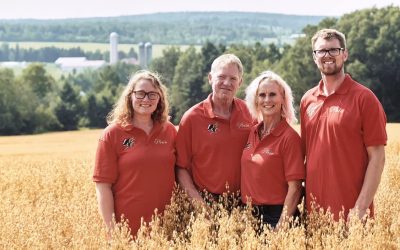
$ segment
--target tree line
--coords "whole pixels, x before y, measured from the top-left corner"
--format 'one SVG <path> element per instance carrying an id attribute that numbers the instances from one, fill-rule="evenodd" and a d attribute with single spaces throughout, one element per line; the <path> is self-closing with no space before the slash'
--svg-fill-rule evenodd
<path id="1" fill-rule="evenodd" d="M 20 48 L 17 42 L 15 48 L 9 46 L 9 43 L 3 42 L 0 46 L 0 61 L 15 61 L 38 62 L 53 62 L 60 57 L 85 57 L 90 60 L 102 60 L 109 61 L 109 52 L 102 52 L 99 50 L 93 51 L 85 51 L 79 47 L 69 48 L 70 49 L 59 48 L 54 46 L 37 49 L 27 48 L 29 49 Z M 138 58 L 136 51 L 132 48 L 126 53 L 123 51 L 119 51 L 119 59 L 130 58 Z"/>
<path id="2" fill-rule="evenodd" d="M 150 41 L 154 44 L 171 44 L 178 45 L 195 44 L 200 45 L 208 41 L 227 44 L 248 42 L 249 44 L 269 38 L 278 38 L 282 36 L 288 36 L 295 33 L 300 33 L 302 28 L 308 24 L 316 24 L 324 18 L 323 16 L 307 16 L 261 13 L 231 12 L 177 12 L 175 13 L 162 13 L 128 16 L 100 18 L 67 19 L 59 20 L 0 20 L 0 41 L 35 41 L 68 42 L 97 42 L 101 43 L 108 42 L 110 32 L 116 32 L 124 35 L 120 37 L 120 42 L 125 43 L 136 44 L 142 41 Z"/>
<path id="3" fill-rule="evenodd" d="M 375 8 L 357 11 L 343 16 L 339 19 L 333 18 L 324 19 L 317 25 L 308 25 L 303 30 L 306 36 L 298 39 L 294 45 L 289 45 L 279 48 L 274 44 L 264 45 L 257 43 L 250 45 L 239 44 L 225 45 L 206 42 L 198 52 L 193 46 L 184 51 L 172 46 L 165 50 L 162 57 L 155 58 L 149 68 L 161 74 L 163 82 L 168 86 L 172 120 L 176 125 L 187 109 L 205 98 L 211 90 L 206 78 L 212 62 L 221 53 L 234 53 L 242 60 L 244 67 L 244 81 L 237 96 L 244 97 L 244 88 L 260 73 L 268 69 L 280 74 L 293 89 L 296 108 L 305 91 L 316 85 L 320 78 L 319 72 L 313 61 L 310 38 L 320 28 L 335 28 L 346 34 L 350 60 L 345 65 L 346 71 L 355 79 L 373 90 L 384 107 L 389 122 L 400 122 L 400 52 L 400 8 L 391 6 L 379 9 Z M 131 73 L 139 70 L 139 66 L 120 64 L 107 66 L 98 70 L 70 74 L 57 81 L 44 70 L 44 66 L 40 64 L 31 64 L 17 77 L 10 69 L 0 69 L 0 134 L 8 134 L 34 133 L 55 130 L 69 130 L 81 127 L 106 127 L 105 117 L 128 81 Z"/>

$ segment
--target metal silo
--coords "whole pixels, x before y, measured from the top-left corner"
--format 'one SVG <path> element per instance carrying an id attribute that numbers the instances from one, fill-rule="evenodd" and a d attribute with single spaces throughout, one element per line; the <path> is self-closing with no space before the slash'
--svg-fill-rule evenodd
<path id="1" fill-rule="evenodd" d="M 145 50 L 145 46 L 143 42 L 141 42 L 138 44 L 139 50 L 139 62 L 142 69 L 146 68 L 146 61 Z"/>
<path id="2" fill-rule="evenodd" d="M 118 39 L 119 37 L 117 33 L 113 32 L 110 35 L 110 64 L 114 64 L 118 62 Z"/>
<path id="3" fill-rule="evenodd" d="M 150 65 L 152 58 L 152 44 L 149 42 L 148 41 L 145 45 L 145 50 L 146 64 L 146 68 Z"/>

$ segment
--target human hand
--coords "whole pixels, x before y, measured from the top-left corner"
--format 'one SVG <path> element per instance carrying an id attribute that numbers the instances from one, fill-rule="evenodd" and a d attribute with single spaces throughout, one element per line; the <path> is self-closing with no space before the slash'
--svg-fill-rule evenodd
<path id="1" fill-rule="evenodd" d="M 358 208 L 360 207 L 356 206 L 349 210 L 349 213 L 347 217 L 347 221 L 348 223 L 351 218 L 356 218 L 362 221 L 366 219 L 367 215 L 367 209 L 360 209 Z"/>

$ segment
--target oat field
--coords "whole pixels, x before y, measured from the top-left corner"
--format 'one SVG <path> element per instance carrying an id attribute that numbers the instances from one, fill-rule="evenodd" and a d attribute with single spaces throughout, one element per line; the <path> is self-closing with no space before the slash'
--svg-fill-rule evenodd
<path id="1" fill-rule="evenodd" d="M 107 240 L 101 219 L 98 213 L 94 186 L 91 177 L 97 140 L 101 130 L 87 130 L 71 132 L 50 133 L 38 135 L 0 137 L 0 188 L 1 192 L 0 213 L 0 249 L 214 249 L 375 249 L 400 249 L 400 124 L 387 124 L 389 140 L 386 149 L 386 163 L 381 183 L 375 201 L 376 211 L 375 218 L 362 223 L 356 220 L 333 222 L 326 213 L 313 214 L 306 220 L 307 228 L 304 223 L 296 227 L 285 225 L 277 232 L 266 230 L 259 235 L 254 229 L 255 223 L 247 209 L 234 209 L 228 212 L 223 205 L 214 203 L 207 209 L 193 206 L 181 192 L 177 192 L 164 216 L 156 216 L 151 224 L 143 227 L 135 240 L 131 240 L 125 226 L 121 224 L 113 234 L 111 239 Z"/>

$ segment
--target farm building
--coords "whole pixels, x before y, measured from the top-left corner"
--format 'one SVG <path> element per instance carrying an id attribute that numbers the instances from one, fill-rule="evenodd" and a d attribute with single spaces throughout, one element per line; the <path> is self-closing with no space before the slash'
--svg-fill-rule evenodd
<path id="1" fill-rule="evenodd" d="M 61 70 L 65 71 L 80 70 L 87 69 L 85 68 L 97 69 L 103 66 L 107 65 L 107 62 L 103 60 L 87 60 L 86 57 L 59 57 L 55 62 L 56 65 L 61 68 Z"/>
<path id="2" fill-rule="evenodd" d="M 4 62 L 0 62 L 0 67 L 15 68 L 25 68 L 28 64 L 28 63 L 24 61 L 25 62 L 10 61 L 6 61 Z"/>

